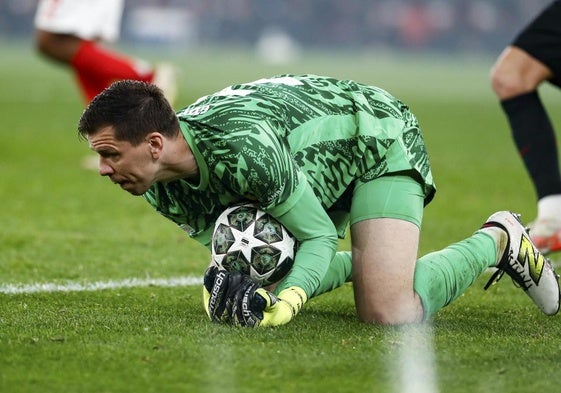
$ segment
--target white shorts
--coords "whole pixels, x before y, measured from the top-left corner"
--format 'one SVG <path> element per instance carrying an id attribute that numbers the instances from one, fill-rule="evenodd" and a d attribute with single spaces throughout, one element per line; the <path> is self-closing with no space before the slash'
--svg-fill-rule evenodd
<path id="1" fill-rule="evenodd" d="M 115 41 L 119 38 L 121 20 L 124 6 L 124 0 L 39 0 L 37 11 L 35 17 L 35 28 L 54 33 L 71 34 L 86 40 L 101 40 L 111 42 Z"/>

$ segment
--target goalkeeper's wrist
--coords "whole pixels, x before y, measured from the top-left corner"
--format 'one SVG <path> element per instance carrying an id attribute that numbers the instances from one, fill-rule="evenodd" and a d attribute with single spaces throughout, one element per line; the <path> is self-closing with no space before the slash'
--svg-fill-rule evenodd
<path id="1" fill-rule="evenodd" d="M 281 291 L 277 296 L 280 300 L 284 301 L 290 305 L 292 309 L 293 316 L 295 316 L 300 310 L 303 305 L 307 300 L 307 296 L 304 290 L 297 286 L 292 286 Z"/>

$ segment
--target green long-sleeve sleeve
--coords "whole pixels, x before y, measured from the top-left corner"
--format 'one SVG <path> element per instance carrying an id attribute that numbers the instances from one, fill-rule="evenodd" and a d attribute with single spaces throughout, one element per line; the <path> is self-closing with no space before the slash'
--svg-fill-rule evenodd
<path id="1" fill-rule="evenodd" d="M 297 193 L 285 204 L 279 207 L 284 214 L 275 215 L 275 208 L 270 213 L 274 216 L 295 236 L 299 243 L 299 247 L 295 257 L 294 264 L 291 271 L 276 289 L 277 293 L 291 286 L 297 286 L 303 289 L 309 298 L 317 291 L 337 250 L 338 240 L 336 229 L 311 188 L 307 183 L 303 181 Z"/>

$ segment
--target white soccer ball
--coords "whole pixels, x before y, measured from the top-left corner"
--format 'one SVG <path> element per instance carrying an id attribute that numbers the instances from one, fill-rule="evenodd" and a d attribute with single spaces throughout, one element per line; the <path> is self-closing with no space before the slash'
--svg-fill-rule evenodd
<path id="1" fill-rule="evenodd" d="M 231 271 L 238 271 L 248 275 L 255 281 L 264 285 L 276 283 L 286 276 L 292 267 L 296 250 L 296 239 L 276 219 L 253 204 L 244 204 L 227 208 L 217 219 L 212 238 L 212 262 L 220 269 Z"/>

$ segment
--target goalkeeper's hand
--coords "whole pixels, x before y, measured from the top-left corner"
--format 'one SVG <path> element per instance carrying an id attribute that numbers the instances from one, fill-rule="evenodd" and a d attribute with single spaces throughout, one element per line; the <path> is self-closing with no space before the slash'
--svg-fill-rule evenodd
<path id="1" fill-rule="evenodd" d="M 283 290 L 277 296 L 261 287 L 258 283 L 248 287 L 243 291 L 238 291 L 235 296 L 232 315 L 235 325 L 254 327 L 263 326 L 276 326 L 283 325 L 291 321 L 294 316 L 299 312 L 302 306 L 307 300 L 307 296 L 303 289 L 293 286 Z"/>
<path id="2" fill-rule="evenodd" d="M 249 286 L 254 284 L 250 277 L 239 272 L 228 272 L 223 270 L 219 270 L 216 266 L 210 266 L 205 272 L 203 280 L 203 304 L 206 312 L 210 319 L 215 322 L 226 323 L 232 323 L 233 303 L 235 295 L 240 291 L 244 291 Z"/>

